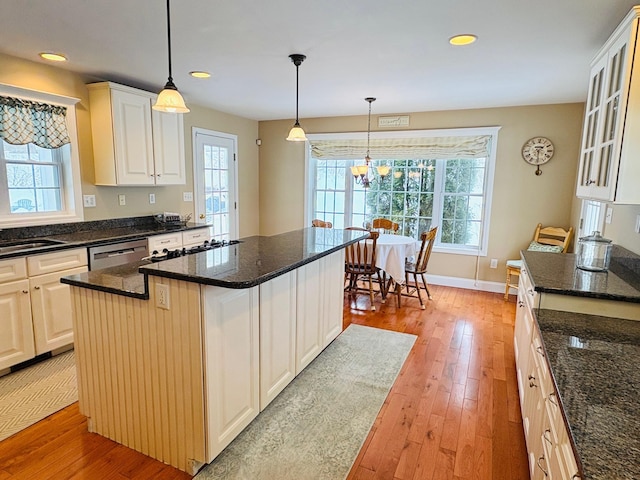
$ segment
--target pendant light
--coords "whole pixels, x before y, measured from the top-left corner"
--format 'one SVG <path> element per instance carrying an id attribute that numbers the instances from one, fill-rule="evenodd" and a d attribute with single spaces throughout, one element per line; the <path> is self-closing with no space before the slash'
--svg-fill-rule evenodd
<path id="1" fill-rule="evenodd" d="M 299 123 L 298 112 L 298 70 L 300 65 L 306 58 L 306 56 L 301 54 L 293 54 L 289 56 L 289 57 L 296 67 L 296 120 L 294 125 L 290 131 L 288 137 L 285 139 L 288 141 L 301 142 L 307 140 L 305 133 Z"/>
<path id="2" fill-rule="evenodd" d="M 152 108 L 159 111 L 170 113 L 188 113 L 190 110 L 185 104 L 184 100 L 173 82 L 172 73 L 171 50 L 171 39 L 170 16 L 170 0 L 167 0 L 167 26 L 168 48 L 168 67 L 169 73 L 168 80 L 163 90 L 159 93 L 155 104 Z"/>
<path id="3" fill-rule="evenodd" d="M 369 163 L 371 162 L 370 153 L 370 135 L 371 113 L 371 104 L 377 99 L 373 97 L 368 97 L 365 99 L 369 104 L 367 135 L 367 148 L 364 165 L 352 166 L 351 171 L 357 184 L 362 184 L 365 188 L 369 188 L 373 180 L 369 178 L 368 174 L 369 170 Z M 390 167 L 386 165 L 377 166 L 378 173 L 382 179 L 389 173 Z"/>

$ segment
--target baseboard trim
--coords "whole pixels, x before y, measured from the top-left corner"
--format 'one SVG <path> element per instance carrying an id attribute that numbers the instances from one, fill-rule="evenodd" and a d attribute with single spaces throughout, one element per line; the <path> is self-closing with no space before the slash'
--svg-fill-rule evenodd
<path id="1" fill-rule="evenodd" d="M 460 288 L 490 292 L 495 293 L 500 293 L 504 294 L 505 286 L 504 282 L 483 281 L 465 278 L 438 275 L 426 274 L 427 282 L 434 285 L 446 286 Z M 510 293 L 517 293 L 515 289 L 510 289 Z"/>

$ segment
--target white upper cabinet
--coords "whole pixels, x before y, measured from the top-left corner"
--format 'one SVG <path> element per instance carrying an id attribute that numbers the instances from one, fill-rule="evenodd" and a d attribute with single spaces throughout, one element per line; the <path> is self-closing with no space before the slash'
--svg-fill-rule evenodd
<path id="1" fill-rule="evenodd" d="M 97 185 L 176 185 L 185 183 L 184 132 L 182 114 L 170 114 L 153 111 L 151 107 L 156 98 L 155 94 L 108 82 L 89 84 L 91 121 L 94 153 L 95 181 Z"/>
<path id="2" fill-rule="evenodd" d="M 636 161 L 640 153 L 640 138 L 637 134 L 640 128 L 640 80 L 634 77 L 634 66 L 640 59 L 640 52 L 636 49 L 640 11 L 640 6 L 635 6 L 610 37 L 592 63 L 589 88 L 586 106 L 577 184 L 577 196 L 627 204 L 640 204 L 640 190 L 637 186 L 640 181 L 640 162 Z M 635 68 L 635 77 L 640 77 L 640 68 Z"/>

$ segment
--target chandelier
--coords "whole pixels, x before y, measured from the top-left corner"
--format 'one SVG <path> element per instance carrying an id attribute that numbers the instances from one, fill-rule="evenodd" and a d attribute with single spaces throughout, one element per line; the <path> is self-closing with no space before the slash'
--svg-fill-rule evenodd
<path id="1" fill-rule="evenodd" d="M 351 172 L 354 177 L 356 184 L 361 184 L 365 189 L 370 187 L 374 179 L 369 177 L 369 165 L 371 161 L 370 154 L 370 134 L 371 112 L 371 103 L 377 99 L 373 97 L 368 97 L 364 99 L 369 103 L 367 136 L 367 148 L 364 165 L 351 166 Z M 383 178 L 390 173 L 390 167 L 385 165 L 377 166 L 377 171 L 381 178 Z"/>

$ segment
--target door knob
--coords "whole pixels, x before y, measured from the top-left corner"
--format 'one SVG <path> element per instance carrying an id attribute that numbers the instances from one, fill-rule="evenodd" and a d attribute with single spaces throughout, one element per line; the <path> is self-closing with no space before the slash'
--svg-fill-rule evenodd
<path id="1" fill-rule="evenodd" d="M 199 217 L 201 219 L 205 219 L 205 214 L 200 214 Z"/>

